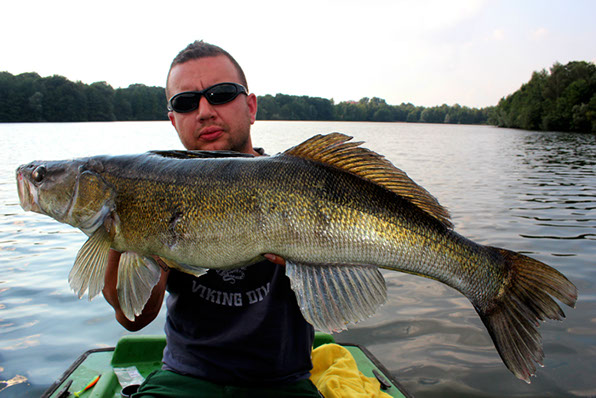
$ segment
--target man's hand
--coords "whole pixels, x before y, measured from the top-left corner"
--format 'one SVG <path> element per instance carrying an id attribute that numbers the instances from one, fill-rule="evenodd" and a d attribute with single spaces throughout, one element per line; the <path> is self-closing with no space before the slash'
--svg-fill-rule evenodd
<path id="1" fill-rule="evenodd" d="M 114 308 L 117 321 L 129 331 L 136 331 L 141 329 L 153 321 L 157 316 L 160 310 L 164 296 L 169 272 L 169 268 L 157 257 L 154 257 L 162 269 L 159 282 L 155 285 L 147 302 L 140 315 L 136 316 L 134 322 L 126 318 L 120 306 L 117 289 L 117 280 L 119 264 L 121 253 L 111 249 L 108 258 L 108 264 L 106 268 L 104 288 L 102 292 L 107 302 Z"/>
<path id="2" fill-rule="evenodd" d="M 170 269 L 168 265 L 158 256 L 153 255 L 152 257 L 164 272 L 168 272 Z"/>
<path id="3" fill-rule="evenodd" d="M 264 254 L 264 256 L 267 260 L 268 260 L 276 264 L 284 266 L 286 265 L 286 263 L 285 259 L 281 257 L 271 253 Z"/>

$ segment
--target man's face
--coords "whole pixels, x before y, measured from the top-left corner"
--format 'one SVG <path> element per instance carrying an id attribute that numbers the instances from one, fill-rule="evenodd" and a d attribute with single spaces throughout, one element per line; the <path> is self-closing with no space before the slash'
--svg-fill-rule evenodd
<path id="1" fill-rule="evenodd" d="M 254 123 L 257 109 L 257 100 L 254 94 L 245 95 L 240 93 L 233 101 L 219 105 L 211 105 L 202 95 L 198 109 L 185 113 L 179 113 L 171 110 L 168 115 L 171 122 L 177 131 L 182 144 L 189 150 L 231 150 L 256 154 L 253 149 L 250 134 L 250 126 Z M 192 60 L 174 66 L 171 70 L 168 82 L 168 94 L 170 98 L 174 95 L 186 91 L 199 91 L 218 83 L 227 82 L 241 83 L 238 72 L 231 61 L 226 56 L 216 56 Z"/>

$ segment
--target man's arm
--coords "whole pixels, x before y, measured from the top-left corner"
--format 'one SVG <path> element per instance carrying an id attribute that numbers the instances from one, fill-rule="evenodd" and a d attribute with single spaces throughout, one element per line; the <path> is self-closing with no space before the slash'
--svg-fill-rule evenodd
<path id="1" fill-rule="evenodd" d="M 162 268 L 160 279 L 152 291 L 149 299 L 140 315 L 136 316 L 134 321 L 130 321 L 123 313 L 120 306 L 117 291 L 117 285 L 118 265 L 121 253 L 110 249 L 105 276 L 105 284 L 102 292 L 107 302 L 114 308 L 115 312 L 116 320 L 129 331 L 137 331 L 143 328 L 154 320 L 160 311 L 165 293 L 167 278 L 170 271 Z"/>

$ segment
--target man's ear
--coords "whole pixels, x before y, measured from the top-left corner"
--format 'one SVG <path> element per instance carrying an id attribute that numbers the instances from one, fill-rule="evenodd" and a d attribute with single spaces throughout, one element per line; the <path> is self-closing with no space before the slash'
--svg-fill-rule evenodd
<path id="1" fill-rule="evenodd" d="M 176 128 L 176 123 L 173 111 L 169 111 L 168 113 L 168 117 L 172 125 Z"/>
<path id="2" fill-rule="evenodd" d="M 250 116 L 250 121 L 253 125 L 256 119 L 257 109 L 257 99 L 256 94 L 252 93 L 247 96 L 247 103 Z"/>

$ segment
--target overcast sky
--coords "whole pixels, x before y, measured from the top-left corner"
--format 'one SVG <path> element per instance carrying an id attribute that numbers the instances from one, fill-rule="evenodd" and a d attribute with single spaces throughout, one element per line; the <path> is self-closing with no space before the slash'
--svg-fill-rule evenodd
<path id="1" fill-rule="evenodd" d="M 94 1 L 31 0 L 3 2 L 0 29 L 0 70 L 12 73 L 36 72 L 43 76 L 56 74 L 87 83 L 105 81 L 115 88 L 137 83 L 163 87 L 171 59 L 190 42 L 199 39 L 219 45 L 231 53 L 245 69 L 251 91 L 259 95 L 279 93 L 333 98 L 337 102 L 377 96 L 392 104 L 406 102 L 426 106 L 457 103 L 473 107 L 496 105 L 500 98 L 513 92 L 530 79 L 532 72 L 574 60 L 596 62 L 596 1 L 513 0 L 499 1 L 467 0 L 433 1 L 369 0 L 233 1 L 144 1 L 110 0 Z"/>

